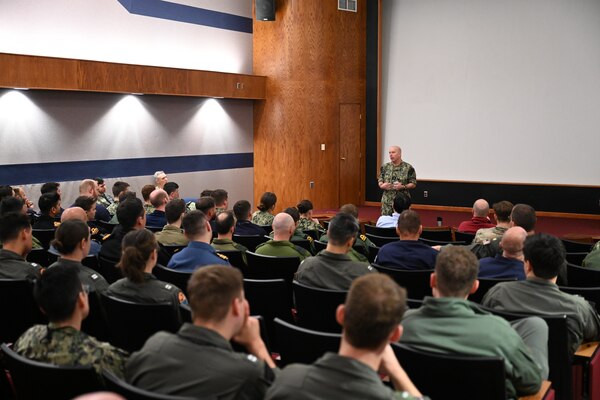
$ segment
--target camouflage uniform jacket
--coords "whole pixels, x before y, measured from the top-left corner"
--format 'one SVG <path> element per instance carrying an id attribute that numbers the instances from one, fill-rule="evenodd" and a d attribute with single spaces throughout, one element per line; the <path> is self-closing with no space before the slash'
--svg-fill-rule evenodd
<path id="1" fill-rule="evenodd" d="M 108 209 L 109 206 L 114 203 L 114 200 L 109 196 L 105 194 L 103 194 L 98 196 L 97 201 L 100 204 L 104 206 Z"/>
<path id="2" fill-rule="evenodd" d="M 594 245 L 594 246 L 591 251 L 584 259 L 582 263 L 583 267 L 596 270 L 600 270 L 600 242 L 599 242 Z"/>
<path id="3" fill-rule="evenodd" d="M 107 210 L 111 216 L 115 216 L 116 215 L 116 211 L 119 204 L 119 203 L 120 202 L 116 201 L 107 206 Z"/>
<path id="4" fill-rule="evenodd" d="M 318 223 L 303 217 L 300 217 L 297 228 L 303 231 L 306 230 L 315 230 L 323 233 L 327 231 Z"/>
<path id="5" fill-rule="evenodd" d="M 155 207 L 149 204 L 144 204 L 145 213 L 148 214 L 149 214 L 155 211 Z"/>
<path id="6" fill-rule="evenodd" d="M 508 228 L 500 227 L 497 226 L 492 228 L 482 228 L 477 231 L 474 239 L 472 243 L 475 244 L 484 244 L 490 241 L 495 238 L 501 238 Z"/>
<path id="7" fill-rule="evenodd" d="M 391 183 L 398 182 L 404 185 L 408 185 L 410 183 L 417 184 L 416 173 L 413 167 L 408 163 L 402 161 L 398 166 L 394 166 L 390 161 L 382 166 L 378 180 L 381 183 Z M 381 215 L 392 215 L 393 211 L 393 201 L 398 193 L 402 192 L 409 197 L 411 196 L 408 189 L 398 190 L 391 189 L 389 190 L 384 190 L 381 201 L 382 205 Z"/>
<path id="8" fill-rule="evenodd" d="M 268 212 L 258 210 L 258 211 L 253 212 L 251 221 L 256 224 L 261 226 L 272 225 L 273 220 L 274 216 Z"/>
<path id="9" fill-rule="evenodd" d="M 36 325 L 27 330 L 13 345 L 13 349 L 19 354 L 27 358 L 37 361 L 60 365 L 81 366 L 92 365 L 99 375 L 104 368 L 122 379 L 124 375 L 124 367 L 128 357 L 128 353 L 105 342 L 101 342 L 91 336 L 72 327 L 66 327 L 58 328 L 51 322 L 49 325 Z"/>

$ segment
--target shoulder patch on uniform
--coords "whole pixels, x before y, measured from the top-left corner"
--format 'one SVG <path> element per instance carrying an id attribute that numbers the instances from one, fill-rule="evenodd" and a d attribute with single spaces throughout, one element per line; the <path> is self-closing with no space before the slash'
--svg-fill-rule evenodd
<path id="1" fill-rule="evenodd" d="M 186 296 L 182 293 L 184 292 L 179 291 L 178 296 L 178 300 L 180 304 L 185 303 L 187 301 Z"/>
<path id="2" fill-rule="evenodd" d="M 93 280 L 97 280 L 99 279 L 99 275 L 95 273 L 94 273 L 90 275 L 90 278 Z"/>
<path id="3" fill-rule="evenodd" d="M 363 241 L 366 241 L 367 239 L 366 235 L 362 234 L 360 236 L 359 234 L 359 238 Z"/>
<path id="4" fill-rule="evenodd" d="M 216 253 L 218 257 L 219 257 L 224 260 L 228 261 L 228 257 L 220 253 Z"/>

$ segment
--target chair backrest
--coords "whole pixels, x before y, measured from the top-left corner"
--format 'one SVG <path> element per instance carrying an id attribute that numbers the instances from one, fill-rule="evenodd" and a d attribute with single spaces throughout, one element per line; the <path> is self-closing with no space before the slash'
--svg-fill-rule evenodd
<path id="1" fill-rule="evenodd" d="M 578 295 L 586 299 L 591 305 L 595 307 L 596 311 L 600 314 L 600 286 L 594 287 L 573 287 L 559 286 L 559 289 L 564 292 L 569 294 Z M 600 282 L 595 283 L 600 285 Z"/>
<path id="2" fill-rule="evenodd" d="M 416 309 L 421 307 L 423 303 L 423 300 L 419 300 L 407 298 L 406 303 L 407 301 L 407 307 L 410 309 Z"/>
<path id="3" fill-rule="evenodd" d="M 593 246 L 592 244 L 575 241 L 568 240 L 564 239 L 561 239 L 562 242 L 565 248 L 566 252 L 571 253 L 580 252 L 584 252 L 589 253 L 591 250 Z"/>
<path id="4" fill-rule="evenodd" d="M 471 357 L 456 355 L 445 355 L 421 351 L 399 343 L 393 343 L 392 347 L 400 363 L 414 384 L 423 394 L 435 399 L 453 398 L 468 399 L 505 400 L 506 396 L 504 360 L 500 357 Z"/>
<path id="5" fill-rule="evenodd" d="M 365 229 L 365 233 L 383 237 L 399 238 L 395 227 L 389 228 L 384 228 L 375 226 L 375 225 L 366 224 L 364 225 Z"/>
<path id="6" fill-rule="evenodd" d="M 118 224 L 114 224 L 104 221 L 100 220 L 96 220 L 95 223 L 99 229 L 107 233 L 108 234 L 112 233 L 112 232 L 117 225 Z"/>
<path id="7" fill-rule="evenodd" d="M 187 284 L 192 274 L 191 272 L 184 272 L 176 271 L 158 264 L 153 268 L 152 272 L 159 280 L 167 282 L 172 284 L 178 287 L 187 297 Z"/>
<path id="8" fill-rule="evenodd" d="M 298 257 L 278 257 L 262 255 L 248 251 L 246 254 L 248 263 L 248 266 L 241 270 L 243 271 L 244 278 L 255 279 L 284 279 L 291 289 L 293 277 L 298 268 L 300 261 Z"/>
<path id="9" fill-rule="evenodd" d="M 160 244 L 160 245 L 166 252 L 171 257 L 176 253 L 187 247 L 187 245 L 166 245 Z"/>
<path id="10" fill-rule="evenodd" d="M 104 293 L 101 296 L 101 301 L 104 308 L 109 326 L 111 338 L 111 344 L 131 352 L 139 350 L 150 336 L 159 331 L 164 330 L 172 332 L 176 332 L 181 324 L 177 306 L 170 303 L 144 304 L 136 303 L 109 296 Z"/>
<path id="11" fill-rule="evenodd" d="M 345 302 L 347 291 L 324 289 L 311 287 L 303 284 L 297 281 L 293 281 L 293 290 L 298 321 L 298 325 L 306 328 L 324 332 L 341 332 L 341 327 L 336 320 L 336 313 L 337 307 Z"/>
<path id="12" fill-rule="evenodd" d="M 39 240 L 45 250 L 48 250 L 50 243 L 50 241 L 54 239 L 55 235 L 55 229 L 32 229 L 32 232 L 33 236 Z"/>
<path id="13" fill-rule="evenodd" d="M 321 235 L 319 231 L 315 230 L 303 230 L 303 233 L 310 237 L 314 240 L 318 240 L 319 239 Z"/>
<path id="14" fill-rule="evenodd" d="M 310 364 L 327 352 L 337 352 L 341 341 L 341 334 L 320 332 L 299 327 L 276 318 L 274 321 L 277 336 L 277 348 L 281 357 L 281 365 L 284 366 L 293 363 L 301 363 Z"/>
<path id="15" fill-rule="evenodd" d="M 110 285 L 123 277 L 122 271 L 116 266 L 119 260 L 113 260 L 99 256 L 98 257 L 98 266 L 97 270 L 106 280 Z"/>
<path id="16" fill-rule="evenodd" d="M 298 239 L 296 240 L 291 240 L 291 244 L 292 242 L 293 244 L 301 247 L 308 251 L 308 252 L 312 254 L 311 241 L 307 239 Z"/>
<path id="17" fill-rule="evenodd" d="M 457 230 L 453 230 L 453 234 L 454 236 L 453 241 L 460 241 L 464 242 L 468 244 L 472 243 L 473 239 L 475 238 L 475 234 L 466 232 L 462 232 Z"/>
<path id="18" fill-rule="evenodd" d="M 272 226 L 273 225 L 259 225 L 266 233 L 267 235 L 271 233 L 273 229 Z"/>
<path id="19" fill-rule="evenodd" d="M 33 297 L 33 284 L 28 280 L 20 280 L 0 279 L 0 314 L 1 318 L 0 327 L 0 342 L 12 343 L 25 331 L 30 327 L 37 323 L 46 323 L 45 319 L 38 307 Z"/>
<path id="20" fill-rule="evenodd" d="M 370 246 L 369 249 L 368 259 L 370 263 L 373 263 L 375 260 L 379 252 L 380 248 L 381 247 L 376 247 Z"/>
<path id="21" fill-rule="evenodd" d="M 147 391 L 136 387 L 120 379 L 110 372 L 103 370 L 102 375 L 107 390 L 118 394 L 129 400 L 190 400 L 193 398 L 168 395 Z M 216 400 L 216 397 L 213 398 Z"/>
<path id="22" fill-rule="evenodd" d="M 468 243 L 461 241 L 443 241 L 427 239 L 420 236 L 419 241 L 428 245 L 431 246 L 441 245 L 442 246 L 450 244 L 455 245 L 465 245 Z"/>
<path id="23" fill-rule="evenodd" d="M 238 235 L 234 234 L 232 239 L 233 241 L 242 245 L 246 247 L 249 251 L 254 252 L 257 246 L 269 240 L 268 238 L 263 235 Z"/>
<path id="24" fill-rule="evenodd" d="M 101 303 L 99 292 L 94 291 L 89 293 L 88 297 L 89 309 L 88 315 L 82 322 L 81 331 L 82 331 L 92 336 L 101 341 L 107 342 L 110 341 L 110 334 L 108 324 L 104 310 Z"/>
<path id="25" fill-rule="evenodd" d="M 88 256 L 84 258 L 81 262 L 83 265 L 96 271 L 99 272 L 99 268 L 98 257 L 95 255 L 88 255 Z"/>
<path id="26" fill-rule="evenodd" d="M 33 249 L 27 254 L 26 259 L 29 262 L 33 262 L 39 264 L 40 266 L 47 267 L 52 264 L 51 263 L 49 258 L 49 254 L 46 249 L 43 248 Z"/>
<path id="27" fill-rule="evenodd" d="M 453 242 L 452 228 L 448 226 L 443 226 L 441 227 L 425 227 L 424 226 L 420 237 L 429 240 L 448 242 Z"/>
<path id="28" fill-rule="evenodd" d="M 316 252 L 318 253 L 323 250 L 325 250 L 327 246 L 327 243 L 315 240 L 313 243 L 315 247 Z"/>
<path id="29" fill-rule="evenodd" d="M 164 226 L 149 226 L 147 225 L 144 227 L 154 233 L 162 231 L 163 227 Z"/>
<path id="30" fill-rule="evenodd" d="M 94 368 L 90 366 L 59 366 L 30 360 L 16 353 L 5 344 L 1 344 L 1 349 L 4 354 L 4 362 L 6 367 L 10 372 L 17 396 L 19 400 L 51 398 L 62 399 L 69 399 L 85 393 L 101 390 L 102 386 Z"/>
<path id="31" fill-rule="evenodd" d="M 575 265 L 567 263 L 567 279 L 569 287 L 585 287 L 600 286 L 600 270 L 596 270 Z"/>
<path id="32" fill-rule="evenodd" d="M 476 292 L 468 296 L 469 300 L 480 304 L 484 296 L 492 287 L 499 283 L 504 282 L 516 281 L 516 278 L 478 278 L 479 282 L 479 286 Z"/>
<path id="33" fill-rule="evenodd" d="M 396 242 L 400 240 L 398 236 L 394 237 L 386 236 L 380 236 L 368 233 L 364 235 L 373 242 L 377 247 L 381 247 L 385 245 L 386 244 Z"/>
<path id="34" fill-rule="evenodd" d="M 239 269 L 246 265 L 245 260 L 244 262 L 243 252 L 242 252 L 238 250 L 217 250 L 217 253 L 221 254 L 227 257 L 228 258 L 228 262 L 233 266 Z"/>
<path id="35" fill-rule="evenodd" d="M 583 261 L 585 258 L 589 253 L 590 252 L 567 252 L 566 255 L 566 261 L 571 264 L 579 266 L 581 266 Z"/>
<path id="36" fill-rule="evenodd" d="M 402 270 L 381 266 L 377 264 L 372 264 L 373 267 L 381 273 L 384 273 L 390 276 L 394 281 L 407 290 L 407 296 L 412 299 L 420 300 L 427 296 L 431 296 L 432 294 L 430 283 L 430 276 L 433 270 Z"/>

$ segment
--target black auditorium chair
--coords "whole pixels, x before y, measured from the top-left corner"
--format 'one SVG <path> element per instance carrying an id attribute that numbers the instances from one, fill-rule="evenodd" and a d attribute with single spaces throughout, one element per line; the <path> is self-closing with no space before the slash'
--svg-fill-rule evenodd
<path id="1" fill-rule="evenodd" d="M 21 356 L 9 348 L 6 344 L 2 344 L 1 348 L 3 355 L 4 367 L 9 370 L 18 400 L 29 400 L 49 398 L 60 399 L 70 399 L 82 394 L 104 389 L 93 366 L 58 366 L 48 363 L 43 363 L 31 360 Z"/>
<path id="2" fill-rule="evenodd" d="M 370 246 L 369 249 L 369 253 L 367 256 L 368 259 L 370 263 L 374 263 L 376 259 L 380 249 L 380 247 L 376 247 Z"/>
<path id="3" fill-rule="evenodd" d="M 114 224 L 100 220 L 96 220 L 95 223 L 99 229 L 107 234 L 111 234 L 114 229 L 117 225 L 118 224 Z"/>
<path id="4" fill-rule="evenodd" d="M 441 227 L 424 227 L 420 236 L 425 239 L 430 240 L 445 242 L 452 242 L 453 240 L 452 232 L 452 228 L 447 226 Z"/>
<path id="5" fill-rule="evenodd" d="M 176 271 L 158 264 L 152 269 L 152 274 L 156 276 L 159 280 L 170 283 L 182 290 L 187 297 L 187 284 L 192 274 L 191 272 L 186 272 Z"/>
<path id="6" fill-rule="evenodd" d="M 22 280 L 0 279 L 0 342 L 12 343 L 25 331 L 33 325 L 41 323 L 47 323 L 44 316 L 40 311 L 33 297 L 33 285 L 31 281 L 27 280 Z"/>
<path id="7" fill-rule="evenodd" d="M 385 244 L 392 243 L 399 241 L 399 237 L 397 235 L 396 237 L 382 236 L 374 235 L 366 232 L 365 236 L 373 242 L 376 246 L 381 247 L 385 245 Z"/>
<path id="8" fill-rule="evenodd" d="M 108 391 L 116 393 L 122 396 L 128 400 L 191 400 L 194 398 L 169 395 L 152 392 L 138 388 L 130 384 L 119 378 L 110 372 L 103 369 L 102 375 L 106 388 Z M 212 400 L 212 399 L 216 400 L 218 398 L 216 397 L 203 397 L 203 399 Z"/>
<path id="9" fill-rule="evenodd" d="M 176 253 L 187 247 L 187 245 L 166 245 L 160 244 L 160 248 L 161 246 L 171 258 L 175 253 Z"/>
<path id="10" fill-rule="evenodd" d="M 326 249 L 327 245 L 327 243 L 315 240 L 313 243 L 315 247 L 316 253 L 318 253 L 321 251 Z"/>
<path id="11" fill-rule="evenodd" d="M 259 225 L 266 233 L 268 235 L 272 232 L 273 228 L 272 230 L 272 225 Z"/>
<path id="12" fill-rule="evenodd" d="M 480 304 L 484 296 L 492 287 L 499 283 L 504 282 L 509 282 L 518 280 L 515 278 L 510 279 L 506 278 L 478 278 L 479 286 L 476 292 L 468 296 L 469 300 Z"/>
<path id="13" fill-rule="evenodd" d="M 217 250 L 217 254 L 218 253 L 226 257 L 227 257 L 229 264 L 239 269 L 243 269 L 241 268 L 246 265 L 245 261 L 244 260 L 244 254 L 242 251 L 236 250 Z"/>
<path id="14" fill-rule="evenodd" d="M 412 299 L 419 300 L 423 299 L 426 296 L 431 296 L 432 294 L 430 284 L 430 277 L 433 270 L 402 270 L 381 266 L 377 264 L 372 264 L 373 267 L 381 273 L 384 273 L 394 279 L 394 281 L 407 290 L 407 296 Z"/>
<path id="15" fill-rule="evenodd" d="M 319 231 L 315 230 L 303 230 L 303 233 L 308 236 L 310 236 L 313 240 L 317 240 L 319 239 L 321 235 L 320 235 Z"/>
<path id="16" fill-rule="evenodd" d="M 337 307 L 345 302 L 347 291 L 325 289 L 308 286 L 297 281 L 293 281 L 293 289 L 298 325 L 310 329 L 325 332 L 341 332 L 341 327 L 336 320 L 336 313 Z"/>
<path id="17" fill-rule="evenodd" d="M 564 292 L 569 294 L 578 295 L 584 298 L 594 306 L 597 312 L 600 314 L 600 282 L 596 282 L 597 287 L 575 287 L 559 286 L 559 289 Z"/>
<path id="18" fill-rule="evenodd" d="M 475 234 L 466 232 L 463 232 L 456 230 L 453 231 L 454 237 L 453 241 L 458 241 L 468 243 L 466 244 L 470 244 L 472 243 L 474 238 L 475 238 Z"/>
<path id="19" fill-rule="evenodd" d="M 161 226 L 145 226 L 145 228 L 153 232 L 154 233 L 162 231 L 163 227 Z"/>
<path id="20" fill-rule="evenodd" d="M 592 244 L 569 240 L 563 239 L 561 239 L 562 242 L 565 248 L 566 252 L 570 253 L 583 252 L 589 253 L 591 250 L 593 246 Z"/>
<path id="21" fill-rule="evenodd" d="M 399 343 L 393 343 L 392 347 L 402 366 L 415 385 L 424 394 L 433 399 L 471 399 L 502 400 L 506 399 L 504 360 L 500 357 L 478 357 L 455 355 L 447 355 L 421 351 Z"/>
<path id="22" fill-rule="evenodd" d="M 100 294 L 96 292 L 90 292 L 88 296 L 89 310 L 88 316 L 82 321 L 81 330 L 82 331 L 92 336 L 101 341 L 107 342 L 110 341 L 110 336 L 109 329 L 105 313 L 100 298 Z"/>
<path id="23" fill-rule="evenodd" d="M 246 254 L 248 263 L 248 266 L 242 270 L 244 278 L 255 279 L 284 279 L 290 288 L 292 283 L 293 277 L 298 268 L 301 260 L 297 257 L 278 257 L 262 255 L 248 251 Z"/>
<path id="24" fill-rule="evenodd" d="M 98 255 L 98 267 L 97 271 L 104 277 L 109 284 L 111 284 L 123 277 L 122 271 L 117 267 L 118 260 L 112 260 Z"/>
<path id="25" fill-rule="evenodd" d="M 39 240 L 45 250 L 48 250 L 50 243 L 50 241 L 54 239 L 55 235 L 55 229 L 32 229 L 32 232 L 33 236 Z"/>
<path id="26" fill-rule="evenodd" d="M 421 307 L 423 303 L 423 300 L 419 300 L 407 298 L 407 307 L 410 309 L 416 309 Z"/>
<path id="27" fill-rule="evenodd" d="M 567 263 L 566 269 L 567 267 L 568 286 L 573 287 L 589 287 L 600 286 L 600 270 L 596 270 L 575 265 Z"/>
<path id="28" fill-rule="evenodd" d="M 296 240 L 291 240 L 291 243 L 295 245 L 299 246 L 306 250 L 313 255 L 315 254 L 312 254 L 311 241 L 307 239 L 294 239 Z"/>
<path id="29" fill-rule="evenodd" d="M 396 231 L 396 228 L 384 228 L 378 227 L 374 225 L 365 224 L 364 226 L 365 230 L 365 233 L 374 235 L 378 236 L 387 237 L 398 238 L 398 235 Z"/>
<path id="30" fill-rule="evenodd" d="M 275 325 L 277 342 L 277 348 L 281 357 L 281 365 L 284 366 L 293 363 L 301 363 L 308 364 L 312 363 L 327 352 L 338 352 L 342 334 L 336 333 L 332 333 L 320 332 L 302 328 L 276 318 L 274 321 Z"/>
<path id="31" fill-rule="evenodd" d="M 566 255 L 566 261 L 571 264 L 579 266 L 581 266 L 583 261 L 585 258 L 589 253 L 590 252 L 567 252 Z"/>
<path id="32" fill-rule="evenodd" d="M 269 238 L 262 235 L 239 235 L 233 234 L 233 241 L 242 245 L 246 247 L 249 251 L 254 252 L 257 246 L 269 240 Z"/>
<path id="33" fill-rule="evenodd" d="M 176 307 L 170 303 L 144 304 L 123 300 L 102 293 L 101 300 L 106 316 L 109 327 L 111 339 L 111 344 L 131 352 L 139 350 L 150 336 L 159 331 L 177 332 L 181 324 L 180 315 Z"/>
<path id="34" fill-rule="evenodd" d="M 46 249 L 42 248 L 33 249 L 27 254 L 26 259 L 28 262 L 32 262 L 37 264 L 43 267 L 48 267 L 51 263 L 49 259 L 49 254 Z"/>
<path id="35" fill-rule="evenodd" d="M 191 308 L 189 304 L 185 304 L 181 303 L 179 307 L 179 312 L 181 317 L 181 321 L 182 323 L 189 322 L 187 323 L 192 323 L 192 319 Z"/>
<path id="36" fill-rule="evenodd" d="M 455 245 L 465 245 L 468 243 L 461 241 L 443 241 L 428 239 L 421 237 L 418 240 L 430 246 L 435 246 L 437 245 L 442 246 L 450 244 Z"/>

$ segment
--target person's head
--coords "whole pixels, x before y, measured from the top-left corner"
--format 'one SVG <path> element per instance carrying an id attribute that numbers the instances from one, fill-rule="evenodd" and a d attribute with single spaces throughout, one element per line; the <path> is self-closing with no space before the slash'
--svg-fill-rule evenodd
<path id="1" fill-rule="evenodd" d="M 155 189 L 150 195 L 150 202 L 156 209 L 160 209 L 164 210 L 164 208 L 169 199 L 169 197 L 166 191 L 162 189 Z"/>
<path id="2" fill-rule="evenodd" d="M 212 197 L 214 190 L 209 189 L 205 189 L 200 193 L 200 197 Z"/>
<path id="3" fill-rule="evenodd" d="M 433 290 L 434 297 L 451 297 L 466 298 L 468 294 L 473 293 L 477 290 L 478 286 L 477 276 L 479 268 L 479 263 L 475 255 L 465 247 L 457 246 L 450 246 L 442 249 L 437 257 L 435 267 L 435 271 L 431 276 L 431 286 Z"/>
<path id="4" fill-rule="evenodd" d="M 257 208 L 261 211 L 265 212 L 270 211 L 275 207 L 277 200 L 275 193 L 271 192 L 266 192 L 261 196 L 260 203 Z"/>
<path id="5" fill-rule="evenodd" d="M 72 318 L 75 312 L 79 310 L 81 320 L 87 316 L 89 309 L 87 294 L 80 280 L 77 269 L 66 265 L 57 265 L 50 268 L 46 269 L 40 278 L 36 280 L 33 293 L 36 302 L 50 322 L 58 323 L 66 321 Z"/>
<path id="6" fill-rule="evenodd" d="M 527 237 L 525 240 L 523 250 L 525 262 L 525 268 L 528 275 L 532 272 L 536 277 L 549 280 L 555 279 L 565 263 L 565 249 L 561 241 L 554 236 L 542 233 L 538 233 Z"/>
<path id="7" fill-rule="evenodd" d="M 136 192 L 126 191 L 120 194 L 118 198 L 118 202 L 122 202 L 128 199 L 136 199 L 137 197 Z"/>
<path id="8" fill-rule="evenodd" d="M 384 274 L 368 274 L 354 280 L 350 288 L 344 305 L 339 306 L 336 315 L 338 321 L 343 327 L 343 339 L 355 348 L 375 351 L 379 351 L 391 341 L 397 341 L 402 333 L 400 323 L 406 307 L 406 291 L 395 283 L 390 277 Z"/>
<path id="9" fill-rule="evenodd" d="M 158 188 L 163 188 L 166 183 L 168 182 L 168 178 L 165 172 L 163 171 L 156 171 L 154 174 L 155 186 Z"/>
<path id="10" fill-rule="evenodd" d="M 398 146 L 390 146 L 388 152 L 390 160 L 392 163 L 397 164 L 401 161 L 402 152 L 400 147 Z"/>
<path id="11" fill-rule="evenodd" d="M 0 241 L 3 245 L 5 249 L 10 249 L 23 256 L 30 252 L 32 247 L 32 231 L 29 217 L 21 212 L 12 212 L 4 214 L 0 217 Z"/>
<path id="12" fill-rule="evenodd" d="M 219 237 L 232 235 L 234 230 L 236 221 L 233 212 L 230 210 L 226 210 L 218 214 L 215 219 L 215 228 Z"/>
<path id="13" fill-rule="evenodd" d="M 282 211 L 285 213 L 290 215 L 293 219 L 295 224 L 297 224 L 300 218 L 300 214 L 297 208 L 293 207 L 289 207 Z"/>
<path id="14" fill-rule="evenodd" d="M 504 257 L 509 258 L 521 258 L 523 254 L 523 250 L 524 242 L 527 236 L 527 232 L 523 228 L 515 226 L 516 227 L 509 228 L 502 236 L 500 244 L 503 250 Z"/>
<path id="15" fill-rule="evenodd" d="M 41 195 L 38 201 L 38 206 L 42 215 L 47 215 L 53 217 L 57 215 L 60 211 L 61 206 L 61 202 L 60 197 L 57 192 L 49 192 Z"/>
<path id="16" fill-rule="evenodd" d="M 354 217 L 358 219 L 358 207 L 353 204 L 346 204 L 342 206 L 341 205 L 339 212 L 342 213 L 351 215 Z"/>
<path id="17" fill-rule="evenodd" d="M 23 200 L 19 198 L 13 196 L 9 196 L 2 199 L 0 203 L 0 214 L 4 214 L 14 212 L 25 214 L 27 213 L 27 206 Z"/>
<path id="18" fill-rule="evenodd" d="M 186 208 L 185 201 L 182 199 L 174 199 L 169 201 L 165 207 L 165 213 L 168 224 L 173 224 L 177 222 L 182 218 Z"/>
<path id="19" fill-rule="evenodd" d="M 64 210 L 62 214 L 61 215 L 61 223 L 70 220 L 79 220 L 85 222 L 89 221 L 88 220 L 87 212 L 80 207 L 77 207 L 73 206 L 75 207 L 70 207 Z"/>
<path id="20" fill-rule="evenodd" d="M 208 219 L 212 219 L 214 217 L 215 213 L 215 201 L 212 197 L 208 196 L 201 196 L 195 203 L 196 209 L 202 211 L 206 215 Z"/>
<path id="21" fill-rule="evenodd" d="M 171 199 L 177 199 L 180 197 L 179 192 L 179 186 L 177 183 L 173 182 L 168 182 L 164 184 L 163 188 L 164 190 L 167 194 L 170 200 Z"/>
<path id="22" fill-rule="evenodd" d="M 60 183 L 56 182 L 47 182 L 42 185 L 40 189 L 41 194 L 43 194 L 51 192 L 57 192 L 61 196 Z"/>
<path id="23" fill-rule="evenodd" d="M 92 197 L 88 196 L 80 196 L 75 200 L 74 207 L 80 207 L 85 211 L 87 215 L 88 221 L 94 221 L 96 212 L 96 199 Z"/>
<path id="24" fill-rule="evenodd" d="M 60 224 L 56 230 L 55 237 L 51 243 L 61 255 L 70 255 L 77 252 L 80 253 L 82 259 L 88 255 L 90 246 L 90 228 L 85 222 L 78 220 L 68 220 Z"/>
<path id="25" fill-rule="evenodd" d="M 28 202 L 28 199 L 26 194 L 23 188 L 21 187 L 13 187 L 14 195 L 15 197 L 20 198 L 26 203 Z"/>
<path id="26" fill-rule="evenodd" d="M 130 186 L 127 182 L 122 181 L 118 181 L 113 184 L 112 188 L 112 192 L 115 199 L 119 198 L 121 194 L 128 191 Z"/>
<path id="27" fill-rule="evenodd" d="M 508 201 L 499 201 L 501 202 L 494 203 L 492 207 L 494 211 L 496 220 L 499 223 L 508 223 L 510 220 L 510 215 L 513 208 L 513 204 Z"/>
<path id="28" fill-rule="evenodd" d="M 416 211 L 408 209 L 403 211 L 400 215 L 397 222 L 397 232 L 402 240 L 417 240 L 422 232 L 422 227 L 420 217 Z"/>
<path id="29" fill-rule="evenodd" d="M 105 194 L 106 190 L 106 184 L 103 178 L 99 177 L 97 177 L 93 179 L 96 181 L 99 195 L 101 195 Z"/>
<path id="30" fill-rule="evenodd" d="M 225 208 L 226 210 L 228 203 L 228 193 L 226 190 L 222 189 L 217 189 L 213 191 L 212 190 L 211 195 L 215 202 L 215 206 L 218 208 Z"/>
<path id="31" fill-rule="evenodd" d="M 238 221 L 250 220 L 251 216 L 251 205 L 249 201 L 245 200 L 239 200 L 234 204 L 233 209 L 235 216 Z"/>
<path id="32" fill-rule="evenodd" d="M 309 212 L 313 210 L 313 204 L 310 200 L 306 199 L 304 199 L 299 202 L 296 207 L 301 215 L 305 215 L 309 213 Z"/>
<path id="33" fill-rule="evenodd" d="M 8 185 L 0 185 L 0 201 L 5 198 L 14 196 L 14 191 L 12 187 Z"/>
<path id="34" fill-rule="evenodd" d="M 79 188 L 79 192 L 80 196 L 89 196 L 94 198 L 96 200 L 99 194 L 98 191 L 98 186 L 95 180 L 91 179 L 85 179 L 80 183 Z"/>
<path id="35" fill-rule="evenodd" d="M 476 200 L 473 206 L 473 215 L 476 217 L 487 217 L 489 213 L 489 206 L 488 202 L 484 199 L 480 199 Z"/>
<path id="36" fill-rule="evenodd" d="M 229 318 L 235 319 L 236 328 L 232 331 L 239 331 L 244 323 L 244 313 L 247 306 L 243 291 L 243 277 L 238 269 L 214 265 L 200 268 L 194 272 L 188 282 L 188 299 L 192 312 L 194 323 L 201 324 L 208 322 L 220 324 Z"/>
<path id="37" fill-rule="evenodd" d="M 296 225 L 293 219 L 289 214 L 285 213 L 278 213 L 274 218 L 272 224 L 274 235 L 274 240 L 289 240 L 293 234 L 296 227 Z"/>
<path id="38" fill-rule="evenodd" d="M 401 192 L 396 195 L 396 196 L 393 201 L 393 208 L 395 212 L 399 214 L 403 212 L 404 210 L 408 210 L 410 208 L 411 204 L 411 199 L 405 194 Z"/>
<path id="39" fill-rule="evenodd" d="M 186 237 L 192 241 L 199 241 L 209 243 L 212 236 L 212 232 L 209 224 L 205 214 L 197 210 L 193 210 L 186 214 L 183 218 L 182 223 L 182 227 L 184 231 Z"/>
<path id="40" fill-rule="evenodd" d="M 535 210 L 530 206 L 526 204 L 516 204 L 512 209 L 510 216 L 510 226 L 519 226 L 526 230 L 529 233 L 533 233 L 535 229 L 536 221 L 537 220 Z"/>
<path id="41" fill-rule="evenodd" d="M 136 283 L 140 283 L 144 281 L 144 272 L 149 263 L 152 267 L 156 264 L 158 244 L 153 233 L 145 228 L 128 232 L 122 240 L 122 251 L 120 260 L 117 266 L 121 269 L 125 277 Z"/>
<path id="42" fill-rule="evenodd" d="M 136 198 L 134 199 L 130 199 L 120 202 L 116 212 L 119 223 L 123 228 L 125 230 L 145 228 L 146 216 L 142 201 Z"/>
<path id="43" fill-rule="evenodd" d="M 336 246 L 346 246 L 351 247 L 359 231 L 359 224 L 356 218 L 348 214 L 339 213 L 331 219 L 329 223 L 327 232 L 330 243 Z"/>
<path id="44" fill-rule="evenodd" d="M 148 203 L 150 198 L 150 194 L 157 188 L 153 185 L 144 185 L 141 191 L 144 202 Z"/>

